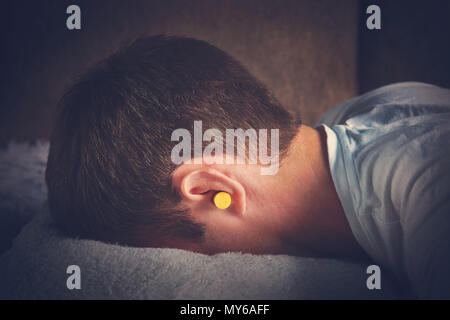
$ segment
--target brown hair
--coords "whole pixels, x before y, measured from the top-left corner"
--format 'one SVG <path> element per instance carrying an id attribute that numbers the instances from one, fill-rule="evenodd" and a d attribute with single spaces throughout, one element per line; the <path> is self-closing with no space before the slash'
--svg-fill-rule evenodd
<path id="1" fill-rule="evenodd" d="M 171 175 L 176 166 L 172 163 L 170 155 L 175 142 L 171 142 L 171 133 L 178 128 L 193 128 L 193 120 L 202 120 L 204 126 L 225 132 L 225 128 L 280 128 L 280 151 L 286 150 L 295 133 L 295 125 L 292 118 L 269 93 L 267 89 L 246 71 L 236 60 L 217 48 L 203 41 L 186 38 L 162 36 L 153 36 L 138 40 L 92 68 L 77 81 L 61 100 L 59 116 L 56 121 L 52 137 L 46 173 L 50 212 L 62 230 L 72 236 L 108 241 L 137 246 L 145 246 L 162 234 L 191 239 L 201 239 L 204 232 L 203 226 L 191 221 L 184 210 L 176 209 L 180 198 L 171 185 Z"/>

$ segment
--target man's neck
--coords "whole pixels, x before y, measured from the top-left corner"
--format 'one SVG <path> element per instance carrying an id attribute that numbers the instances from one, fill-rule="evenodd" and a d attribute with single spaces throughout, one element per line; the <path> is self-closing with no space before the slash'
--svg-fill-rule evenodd
<path id="1" fill-rule="evenodd" d="M 284 197 L 287 212 L 290 217 L 286 226 L 288 231 L 286 241 L 291 243 L 291 245 L 309 253 L 322 256 L 331 256 L 364 257 L 364 252 L 354 238 L 344 211 L 336 191 L 329 167 L 326 140 L 326 135 L 322 128 L 315 129 L 302 125 L 299 129 L 297 135 L 292 143 L 280 170 L 279 185 L 288 196 Z"/>

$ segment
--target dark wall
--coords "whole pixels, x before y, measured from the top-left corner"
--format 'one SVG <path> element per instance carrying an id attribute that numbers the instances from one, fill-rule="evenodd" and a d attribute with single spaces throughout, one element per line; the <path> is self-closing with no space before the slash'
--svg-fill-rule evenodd
<path id="1" fill-rule="evenodd" d="M 364 92 L 388 83 L 403 81 L 421 81 L 435 84 L 450 88 L 450 0 L 362 0 L 360 7 L 359 60 L 358 67 L 359 91 Z M 378 31 L 370 31 L 365 27 L 366 7 L 371 4 L 376 4 L 380 6 L 382 15 L 382 29 Z"/>
<path id="2" fill-rule="evenodd" d="M 332 0 L 285 0 L 281 1 L 261 0 L 213 0 L 191 1 L 173 0 L 163 1 L 141 0 L 41 0 L 37 1 L 9 0 L 1 3 L 2 65 L 0 95 L 0 141 L 47 138 L 55 115 L 55 106 L 64 89 L 74 77 L 93 63 L 108 55 L 124 42 L 142 35 L 165 33 L 190 36 L 208 41 L 233 55 L 245 65 L 272 90 L 282 103 L 292 110 L 300 110 L 304 122 L 311 124 L 327 109 L 357 93 L 356 61 L 357 15 L 357 0 L 338 1 Z M 66 9 L 69 4 L 79 4 L 82 11 L 82 31 L 68 31 L 65 26 Z"/>

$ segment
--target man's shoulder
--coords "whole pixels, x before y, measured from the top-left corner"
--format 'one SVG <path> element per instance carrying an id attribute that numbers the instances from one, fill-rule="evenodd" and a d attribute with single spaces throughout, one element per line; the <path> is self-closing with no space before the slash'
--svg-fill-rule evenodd
<path id="1" fill-rule="evenodd" d="M 449 179 L 444 179 L 444 174 L 449 178 L 450 154 L 450 91 L 429 85 L 415 84 L 414 95 L 409 95 L 397 89 L 402 88 L 410 89 L 411 84 L 396 84 L 362 97 L 364 101 L 373 101 L 364 106 L 340 123 L 331 126 L 331 130 L 336 134 L 345 164 L 346 175 L 354 177 L 355 190 L 361 190 L 356 204 L 360 212 L 371 212 L 379 221 L 392 222 L 402 218 L 397 214 L 410 210 L 402 210 L 421 194 L 436 195 L 435 188 L 443 191 L 442 183 L 450 189 Z M 438 89 L 437 96 L 429 98 L 429 87 Z M 390 97 L 386 97 L 383 91 L 390 91 Z M 447 100 L 443 99 L 442 95 L 448 95 Z M 419 92 L 424 87 L 426 92 Z M 437 103 L 431 103 L 433 99 Z"/>
<path id="2" fill-rule="evenodd" d="M 349 121 L 355 126 L 358 122 L 357 120 L 363 120 L 363 125 L 368 126 L 368 120 L 380 125 L 380 121 L 389 120 L 391 115 L 404 118 L 420 114 L 446 111 L 450 111 L 450 90 L 433 85 L 419 82 L 402 82 L 381 87 L 349 100 L 332 108 L 322 116 L 316 124 L 316 126 L 323 124 L 330 126 L 345 124 Z"/>

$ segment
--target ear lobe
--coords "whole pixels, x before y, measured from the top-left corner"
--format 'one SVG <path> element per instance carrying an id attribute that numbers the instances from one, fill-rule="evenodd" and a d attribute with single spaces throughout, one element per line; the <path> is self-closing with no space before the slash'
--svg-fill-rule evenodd
<path id="1" fill-rule="evenodd" d="M 231 206 L 227 210 L 232 210 L 239 214 L 244 214 L 245 208 L 246 197 L 244 188 L 240 182 L 234 179 L 229 177 L 217 170 L 212 168 L 201 168 L 187 173 L 182 177 L 179 185 L 181 194 L 184 199 L 193 206 L 200 205 L 209 205 L 212 209 L 216 209 L 212 199 L 215 193 L 220 191 L 224 191 L 230 194 L 231 198 Z"/>

